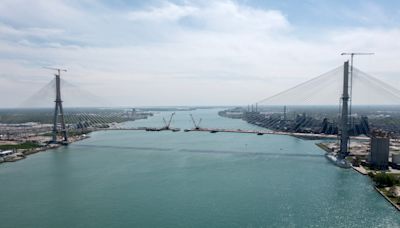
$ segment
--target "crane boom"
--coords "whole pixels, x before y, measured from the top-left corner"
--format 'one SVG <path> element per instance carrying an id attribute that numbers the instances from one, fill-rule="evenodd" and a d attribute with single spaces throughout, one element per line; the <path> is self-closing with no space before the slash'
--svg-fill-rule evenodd
<path id="1" fill-rule="evenodd" d="M 350 52 L 352 53 L 341 53 L 341 55 L 374 55 L 374 53 L 365 53 L 357 52 L 359 53 L 355 52 Z"/>
<path id="2" fill-rule="evenodd" d="M 199 129 L 200 128 L 200 124 L 202 120 L 201 117 L 197 123 L 193 116 L 194 115 L 190 114 L 192 122 L 193 122 L 195 129 Z"/>
<path id="3" fill-rule="evenodd" d="M 68 70 L 59 68 L 47 67 L 43 67 L 43 68 L 51 70 L 56 70 L 57 71 L 59 76 L 60 76 L 60 72 L 63 71 L 64 72 L 68 72 L 66 71 Z"/>
<path id="4" fill-rule="evenodd" d="M 195 127 L 197 127 L 197 125 L 192 114 L 190 114 L 191 119 Z"/>
<path id="5" fill-rule="evenodd" d="M 175 112 L 171 114 L 167 127 L 169 128 L 172 121 L 172 119 L 175 114 Z"/>

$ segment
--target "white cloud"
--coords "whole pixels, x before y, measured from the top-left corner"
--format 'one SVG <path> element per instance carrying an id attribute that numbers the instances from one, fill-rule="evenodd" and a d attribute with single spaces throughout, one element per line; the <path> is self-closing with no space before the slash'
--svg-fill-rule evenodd
<path id="1" fill-rule="evenodd" d="M 276 29 L 281 30 L 285 30 L 289 28 L 289 23 L 285 17 L 280 11 L 272 10 L 261 10 L 237 4 L 231 1 L 217 1 L 210 7 L 208 7 L 200 11 L 196 16 L 206 23 L 208 28 L 212 28 L 218 31 L 233 32 L 233 31 L 246 32 L 250 30 L 266 31 Z"/>
<path id="2" fill-rule="evenodd" d="M 329 70 L 341 64 L 345 58 L 339 55 L 344 51 L 369 51 L 378 52 L 374 57 L 356 58 L 358 67 L 372 74 L 376 72 L 383 80 L 388 73 L 394 85 L 400 85 L 395 75 L 400 72 L 396 61 L 400 56 L 400 30 L 395 28 L 388 29 L 380 28 L 371 29 L 365 28 L 347 29 L 337 28 L 326 31 L 319 30 L 303 39 L 297 37 L 296 29 L 281 11 L 252 8 L 232 1 L 212 1 L 202 4 L 188 2 L 182 5 L 167 3 L 133 11 L 122 11 L 108 9 L 97 11 L 92 11 L 59 1 L 55 2 L 62 15 L 51 14 L 53 8 L 40 3 L 36 7 L 29 3 L 26 7 L 40 8 L 40 15 L 22 15 L 23 9 L 18 9 L 14 13 L 18 16 L 6 15 L 7 19 L 17 24 L 27 19 L 35 22 L 20 26 L 11 26 L 2 21 L 0 31 L 5 31 L 0 37 L 0 45 L 1 87 L 14 87 L 18 84 L 22 91 L 20 96 L 3 102 L 2 106 L 20 102 L 39 88 L 39 84 L 52 79 L 52 73 L 40 67 L 50 65 L 67 67 L 69 71 L 64 75 L 65 79 L 79 85 L 98 95 L 107 97 L 117 105 L 175 105 L 242 104 L 254 102 Z M 0 13 L 8 10 L 4 5 L 14 4 L 11 0 L 0 4 Z M 34 84 L 16 80 L 18 78 L 35 81 L 40 78 L 39 83 Z M 39 43 L 32 38 L 41 35 L 47 39 Z M 65 40 L 84 42 L 84 45 L 65 43 Z M 48 13 L 54 16 L 54 20 L 47 23 L 48 17 L 43 15 Z M 9 92 L 0 88 L 0 95 L 4 96 L 4 91 Z"/>
<path id="3" fill-rule="evenodd" d="M 7 25 L 0 23 L 0 37 L 11 38 L 16 38 L 20 39 L 25 37 L 28 38 L 43 38 L 62 37 L 60 36 L 64 34 L 64 31 L 60 29 L 50 28 L 43 28 L 33 27 L 22 29 L 17 29 Z"/>
<path id="4" fill-rule="evenodd" d="M 196 12 L 198 9 L 194 7 L 190 6 L 180 6 L 172 3 L 166 2 L 163 6 L 159 7 L 153 7 L 149 9 L 129 12 L 127 16 L 128 19 L 134 21 L 152 21 L 171 20 L 175 21 L 183 17 L 188 16 Z"/>
<path id="5" fill-rule="evenodd" d="M 12 21 L 12 22 L 21 26 L 38 27 L 37 25 L 56 26 L 66 25 L 73 21 L 77 22 L 85 18 L 85 13 L 78 9 L 74 8 L 72 4 L 68 4 L 64 1 L 60 0 L 54 0 L 50 1 L 46 0 L 37 0 L 33 1 L 19 0 L 2 0 L 0 4 L 0 12 L 1 18 L 7 21 Z M 76 26 L 77 24 L 73 25 Z"/>

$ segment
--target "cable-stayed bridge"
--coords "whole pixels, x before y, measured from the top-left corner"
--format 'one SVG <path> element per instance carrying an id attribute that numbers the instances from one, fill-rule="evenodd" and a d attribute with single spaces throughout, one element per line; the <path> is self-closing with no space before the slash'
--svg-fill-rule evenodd
<path id="1" fill-rule="evenodd" d="M 266 105 L 270 106 L 273 105 L 283 106 L 281 105 L 305 105 L 303 106 L 312 105 L 339 105 L 343 90 L 343 65 L 336 68 L 300 84 L 274 95 L 261 100 L 257 102 L 259 106 Z M 353 72 L 352 80 L 349 80 L 349 87 L 352 87 L 352 94 L 351 98 L 352 104 L 360 106 L 364 105 L 400 105 L 400 91 L 392 86 L 354 67 Z"/>
<path id="2" fill-rule="evenodd" d="M 340 130 L 340 119 L 342 115 L 343 101 L 343 92 L 344 66 L 340 66 L 319 76 L 267 98 L 263 99 L 255 104 L 249 106 L 244 112 L 243 118 L 249 122 L 266 128 L 296 132 L 307 132 L 327 134 L 338 134 Z M 353 75 L 349 74 L 348 89 L 348 105 L 349 135 L 368 135 L 371 130 L 376 128 L 385 130 L 399 136 L 400 130 L 400 91 L 392 86 L 374 77 L 354 68 Z"/>
<path id="3" fill-rule="evenodd" d="M 262 100 L 242 110 L 242 118 L 250 123 L 268 128 L 264 131 L 260 131 L 205 128 L 195 125 L 193 129 L 188 129 L 184 131 L 207 131 L 213 133 L 221 132 L 252 133 L 260 135 L 267 134 L 276 134 L 297 136 L 301 137 L 336 138 L 339 134 L 342 138 L 355 137 L 367 137 L 371 129 L 368 120 L 368 115 L 364 116 L 366 107 L 379 105 L 382 107 L 381 114 L 389 113 L 393 116 L 399 114 L 393 114 L 392 109 L 396 109 L 400 104 L 400 91 L 393 87 L 355 68 L 349 76 L 348 61 L 345 64 L 305 82 Z M 62 142 L 68 143 L 67 133 L 76 134 L 96 130 L 136 130 L 159 131 L 167 130 L 176 131 L 181 130 L 170 126 L 172 117 L 168 121 L 164 120 L 164 125 L 160 127 L 140 127 L 134 128 L 122 127 L 116 123 L 148 117 L 150 113 L 139 113 L 135 110 L 110 108 L 72 108 L 80 106 L 105 107 L 110 106 L 103 99 L 72 84 L 62 79 L 59 70 L 54 79 L 23 103 L 22 107 L 32 106 L 36 107 L 41 106 L 56 105 L 53 113 L 39 114 L 32 121 L 42 122 L 52 124 L 52 128 L 45 127 L 53 136 L 53 142 L 60 141 L 59 132 L 63 133 Z M 397 122 L 399 115 L 384 124 L 391 127 L 395 133 L 400 133 Z M 304 130 L 305 126 L 312 126 L 322 124 L 322 130 L 316 131 L 312 129 Z M 319 118 L 305 116 L 307 109 L 319 115 Z M 291 110 L 295 109 L 298 113 L 294 115 L 295 122 L 289 118 L 291 114 L 287 109 Z M 282 108 L 282 112 L 276 110 Z"/>
<path id="4" fill-rule="evenodd" d="M 336 135 L 339 142 L 337 151 L 334 146 L 327 147 L 323 145 L 328 152 L 327 157 L 339 166 L 347 168 L 352 167 L 346 158 L 350 153 L 350 138 L 365 138 L 371 137 L 395 138 L 400 136 L 400 91 L 392 86 L 377 79 L 355 68 L 350 67 L 348 61 L 343 65 L 312 79 L 248 106 L 247 110 L 238 108 L 222 112 L 221 115 L 234 118 L 238 117 L 252 124 L 267 128 L 278 134 L 286 133 L 290 135 L 304 137 Z M 288 113 L 288 107 L 294 111 Z M 276 110 L 280 107 L 282 108 L 282 112 Z"/>

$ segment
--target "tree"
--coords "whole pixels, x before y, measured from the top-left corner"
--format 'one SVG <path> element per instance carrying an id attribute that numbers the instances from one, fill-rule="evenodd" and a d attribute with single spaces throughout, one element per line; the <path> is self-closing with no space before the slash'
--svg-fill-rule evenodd
<path id="1" fill-rule="evenodd" d="M 388 174 L 384 172 L 376 174 L 373 178 L 374 181 L 378 187 L 390 187 L 398 183 L 398 180 L 392 175 Z"/>

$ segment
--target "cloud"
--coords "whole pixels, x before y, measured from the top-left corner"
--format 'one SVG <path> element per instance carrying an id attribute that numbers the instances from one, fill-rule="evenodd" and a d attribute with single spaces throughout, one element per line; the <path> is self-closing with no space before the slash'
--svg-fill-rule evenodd
<path id="1" fill-rule="evenodd" d="M 29 1 L 23 0 L 2 0 L 0 4 L 0 18 L 4 21 L 9 22 L 16 26 L 21 27 L 37 27 L 37 25 L 54 27 L 59 26 L 64 26 L 73 21 L 77 22 L 82 19 L 85 19 L 85 15 L 84 11 L 78 8 L 74 7 L 71 0 L 69 4 L 67 2 L 59 0 L 50 1 L 44 0 Z"/>
<path id="2" fill-rule="evenodd" d="M 26 39 L 47 39 L 61 38 L 64 33 L 64 31 L 60 29 L 50 28 L 44 28 L 32 27 L 24 29 L 17 29 L 11 26 L 10 26 L 0 23 L 0 37 L 2 37 L 9 40 L 17 39 L 22 40 L 20 39 L 25 39 L 25 44 L 29 43 L 30 42 Z"/>
<path id="3" fill-rule="evenodd" d="M 365 3 L 360 6 L 357 10 L 349 9 L 348 8 L 343 10 L 343 14 L 345 14 L 347 18 L 350 18 L 361 23 L 371 25 L 388 24 L 392 23 L 390 17 L 387 12 L 384 11 L 386 10 L 379 5 L 375 3 L 370 1 L 366 1 Z"/>
<path id="4" fill-rule="evenodd" d="M 358 67 L 373 75 L 375 71 L 380 78 L 393 80 L 393 85 L 400 85 L 395 75 L 400 72 L 396 61 L 400 56 L 400 47 L 397 41 L 400 37 L 400 28 L 337 27 L 313 30 L 306 36 L 301 36 L 302 28 L 296 26 L 283 11 L 265 9 L 230 1 L 185 2 L 181 3 L 165 2 L 137 7 L 110 8 L 100 2 L 86 0 L 84 4 L 72 1 L 52 1 L 49 6 L 40 1 L 36 4 L 4 0 L 0 5 L 0 45 L 1 87 L 20 87 L 20 96 L 4 101 L 0 105 L 12 105 L 24 100 L 53 78 L 52 72 L 45 70 L 41 66 L 61 66 L 69 69 L 63 78 L 93 93 L 115 101 L 114 105 L 189 105 L 242 104 L 257 101 L 338 66 L 346 59 L 339 54 L 344 51 L 367 51 L 378 52 L 374 57 L 361 57 L 356 59 Z M 37 13 L 23 14 L 29 7 Z M 0 95 L 5 96 L 9 90 L 0 90 Z M 16 78 L 38 82 L 25 83 Z M 22 6 L 14 11 L 15 3 Z M 59 9 L 60 14 L 54 13 L 54 9 Z"/>
<path id="5" fill-rule="evenodd" d="M 153 6 L 149 9 L 144 9 L 132 11 L 127 14 L 127 18 L 132 21 L 163 22 L 188 22 L 190 26 L 201 24 L 203 29 L 223 31 L 227 32 L 238 31 L 248 30 L 252 29 L 257 30 L 284 29 L 289 29 L 289 23 L 281 12 L 276 10 L 262 10 L 237 4 L 231 1 L 211 1 L 204 5 L 192 4 L 180 5 L 168 2 L 165 3 L 160 6 Z"/>
<path id="6" fill-rule="evenodd" d="M 170 20 L 175 21 L 182 18 L 183 17 L 188 16 L 194 13 L 199 9 L 191 6 L 180 6 L 172 3 L 166 2 L 163 6 L 159 7 L 153 7 L 149 9 L 143 10 L 133 11 L 128 13 L 127 16 L 128 19 L 134 21 L 155 21 Z"/>
<path id="7" fill-rule="evenodd" d="M 270 30 L 286 30 L 290 28 L 289 23 L 284 15 L 280 11 L 274 10 L 262 10 L 237 4 L 230 1 L 225 1 L 221 2 L 216 2 L 212 7 L 208 8 L 198 16 L 201 20 L 206 21 L 208 27 L 213 28 L 218 31 L 223 31 L 228 32 L 237 31 L 241 32 L 254 31 L 268 32 Z"/>

